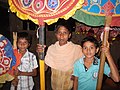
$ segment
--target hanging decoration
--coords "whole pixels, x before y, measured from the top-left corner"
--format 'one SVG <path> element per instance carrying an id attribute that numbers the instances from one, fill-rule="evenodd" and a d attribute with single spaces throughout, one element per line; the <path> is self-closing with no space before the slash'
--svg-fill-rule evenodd
<path id="1" fill-rule="evenodd" d="M 75 33 L 79 35 L 79 34 L 82 35 L 80 34 L 87 36 L 93 36 L 99 41 L 102 39 L 100 38 L 101 36 L 101 34 L 104 30 L 104 26 L 100 26 L 96 27 L 98 26 L 95 27 L 86 25 L 82 23 L 76 22 L 76 26 Z M 113 41 L 118 40 L 119 40 L 120 39 L 120 35 L 119 37 L 120 33 L 120 27 L 111 27 L 110 30 L 109 40 L 112 45 L 112 43 Z M 118 38 L 119 38 L 119 39 L 118 39 Z"/>

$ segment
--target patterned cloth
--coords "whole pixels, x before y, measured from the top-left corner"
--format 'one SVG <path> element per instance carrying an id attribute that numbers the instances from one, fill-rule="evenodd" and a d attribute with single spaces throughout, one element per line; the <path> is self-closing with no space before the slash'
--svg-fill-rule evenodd
<path id="1" fill-rule="evenodd" d="M 18 67 L 19 70 L 23 72 L 32 72 L 33 70 L 34 69 L 38 67 L 36 56 L 32 53 L 27 50 L 27 51 L 21 59 L 21 63 Z M 33 79 L 32 76 L 18 76 L 19 82 L 18 83 L 17 90 L 32 90 L 34 85 Z M 14 88 L 15 87 L 11 86 L 11 90 L 14 90 Z"/>
<path id="2" fill-rule="evenodd" d="M 72 69 L 65 72 L 57 70 L 52 68 L 51 70 L 52 72 L 51 78 L 52 86 L 52 90 L 71 90 L 71 89 L 73 86 L 73 81 L 71 77 L 71 76 L 73 72 L 73 70 Z"/>
<path id="3" fill-rule="evenodd" d="M 10 4 L 10 10 L 13 12 L 18 13 L 20 14 L 17 14 L 18 17 L 24 20 L 28 19 L 32 21 L 37 24 L 42 25 L 43 25 L 43 22 L 46 22 L 47 24 L 51 24 L 55 22 L 57 22 L 58 18 L 62 18 L 67 19 L 73 15 L 74 15 L 74 14 L 76 10 L 81 8 L 83 3 L 84 3 L 84 0 L 8 0 L 9 6 Z M 28 16 L 29 14 L 29 18 Z"/>
<path id="4" fill-rule="evenodd" d="M 16 63 L 16 58 L 15 58 L 13 50 L 12 45 L 8 39 L 2 35 L 0 33 L 0 83 L 5 83 L 6 81 L 10 81 L 14 79 L 15 78 L 11 75 L 9 73 L 12 68 Z"/>

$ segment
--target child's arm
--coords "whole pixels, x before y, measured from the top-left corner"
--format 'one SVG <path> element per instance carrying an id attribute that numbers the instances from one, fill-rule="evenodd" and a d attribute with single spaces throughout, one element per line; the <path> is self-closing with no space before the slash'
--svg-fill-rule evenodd
<path id="1" fill-rule="evenodd" d="M 37 69 L 35 67 L 35 70 L 34 68 L 32 72 L 24 72 L 20 71 L 18 72 L 18 76 L 36 76 L 37 74 Z"/>
<path id="2" fill-rule="evenodd" d="M 115 82 L 119 82 L 119 78 L 120 80 L 119 75 L 119 74 L 118 70 L 116 66 L 110 53 L 111 52 L 107 53 L 106 52 L 106 56 L 108 60 L 108 61 L 111 71 L 110 76 Z"/>
<path id="3" fill-rule="evenodd" d="M 48 69 L 48 65 L 46 63 L 45 65 L 45 71 L 49 70 Z"/>
<path id="4" fill-rule="evenodd" d="M 76 77 L 74 76 L 73 88 L 73 90 L 78 90 L 78 77 Z"/>
<path id="5" fill-rule="evenodd" d="M 104 47 L 106 46 L 102 46 L 102 52 L 103 50 L 107 58 L 111 71 L 110 76 L 115 82 L 119 82 L 120 77 L 119 74 L 118 70 L 111 55 L 109 49 L 109 44 L 108 46 Z"/>

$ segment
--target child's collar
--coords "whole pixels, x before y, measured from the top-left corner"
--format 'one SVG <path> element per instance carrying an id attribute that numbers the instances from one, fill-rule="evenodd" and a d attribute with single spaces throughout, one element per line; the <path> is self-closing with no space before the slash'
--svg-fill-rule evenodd
<path id="1" fill-rule="evenodd" d="M 98 58 L 96 57 L 94 57 L 93 65 L 98 65 Z"/>
<path id="2" fill-rule="evenodd" d="M 98 65 L 98 58 L 96 57 L 94 57 L 93 65 Z M 84 60 L 85 56 L 83 56 L 83 62 L 84 64 Z"/>

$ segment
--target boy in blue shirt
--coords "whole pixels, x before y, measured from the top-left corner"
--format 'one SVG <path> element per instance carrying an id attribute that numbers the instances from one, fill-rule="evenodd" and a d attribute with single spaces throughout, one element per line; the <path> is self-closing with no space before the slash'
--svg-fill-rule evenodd
<path id="1" fill-rule="evenodd" d="M 97 53 L 99 49 L 99 45 L 97 40 L 93 37 L 91 36 L 87 36 L 89 37 L 84 38 L 81 43 L 82 49 L 82 51 L 84 55 L 85 56 L 81 58 L 75 62 L 74 67 L 73 76 L 75 76 L 74 81 L 74 90 L 96 90 L 96 86 L 98 77 L 98 73 L 99 69 L 100 61 L 97 57 L 95 57 L 96 52 Z M 117 68 L 114 63 L 111 55 L 109 49 L 109 45 L 105 46 L 107 47 L 103 46 L 101 47 L 105 54 L 107 58 L 108 64 L 105 62 L 104 70 L 104 74 L 108 75 L 107 76 L 112 78 L 115 82 L 119 82 L 119 74 Z"/>

